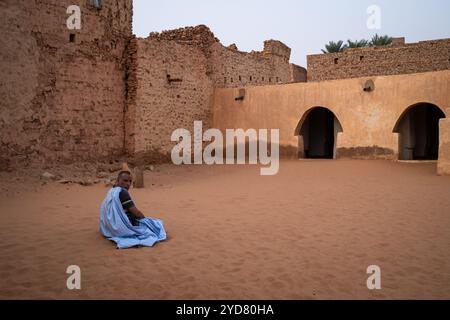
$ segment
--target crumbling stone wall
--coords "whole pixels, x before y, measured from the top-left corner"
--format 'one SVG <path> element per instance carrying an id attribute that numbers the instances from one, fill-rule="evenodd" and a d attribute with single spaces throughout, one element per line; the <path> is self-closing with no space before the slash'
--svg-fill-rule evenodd
<path id="1" fill-rule="evenodd" d="M 298 82 L 299 77 L 292 74 L 295 72 L 303 72 L 302 69 L 293 71 L 289 61 L 291 53 L 291 49 L 281 42 L 274 40 L 268 40 L 264 42 L 264 48 L 262 52 L 254 51 L 249 53 L 240 51 L 234 43 L 228 47 L 223 46 L 206 25 L 200 25 L 195 27 L 189 27 L 166 31 L 159 33 L 154 32 L 149 35 L 149 40 L 168 41 L 173 41 L 179 44 L 200 48 L 207 58 L 207 73 L 214 82 L 214 86 L 218 88 L 265 85 L 281 83 Z"/>
<path id="2" fill-rule="evenodd" d="M 300 66 L 293 64 L 290 65 L 291 69 L 291 83 L 306 82 L 307 82 L 307 70 L 304 68 Z"/>
<path id="3" fill-rule="evenodd" d="M 212 46 L 212 53 L 209 62 L 211 66 L 213 80 L 216 88 L 233 88 L 247 86 L 272 85 L 277 84 L 294 82 L 293 71 L 289 62 L 291 49 L 279 41 L 272 40 L 264 41 L 264 50 L 260 52 L 253 51 L 249 53 L 238 51 L 236 46 L 229 47 L 225 47 L 217 41 Z"/>
<path id="4" fill-rule="evenodd" d="M 279 129 L 280 155 L 303 155 L 305 138 L 301 129 L 304 121 L 314 107 L 319 106 L 330 110 L 336 117 L 334 125 L 336 154 L 337 158 L 378 159 L 399 159 L 399 134 L 396 126 L 409 108 L 424 101 L 430 101 L 445 113 L 446 119 L 440 119 L 440 141 L 439 168 L 441 174 L 450 174 L 450 123 L 447 119 L 450 115 L 450 70 L 414 74 L 374 77 L 375 90 L 369 93 L 362 90 L 366 81 L 364 78 L 348 79 L 336 81 L 311 82 L 277 86 L 263 86 L 246 88 L 246 94 L 249 98 L 242 101 L 234 101 L 240 89 L 231 88 L 217 89 L 214 96 L 214 127 L 221 130 L 241 128 L 245 130 L 255 128 Z"/>
<path id="5" fill-rule="evenodd" d="M 171 140 L 171 134 L 175 129 L 184 128 L 193 131 L 193 120 L 202 120 L 205 126 L 210 126 L 211 117 L 211 102 L 214 89 L 213 83 L 207 74 L 207 59 L 201 47 L 171 41 L 149 38 L 147 39 L 135 39 L 136 50 L 133 54 L 132 70 L 130 68 L 130 78 L 134 80 L 129 85 L 130 96 L 128 106 L 126 126 L 126 147 L 128 154 L 134 156 L 136 162 L 162 162 L 170 160 L 170 153 L 174 144 Z"/>
<path id="6" fill-rule="evenodd" d="M 193 124 L 195 120 L 203 121 L 204 129 L 209 129 L 212 123 L 212 99 L 215 88 L 254 86 L 306 81 L 306 70 L 289 63 L 291 50 L 279 41 L 271 40 L 264 42 L 264 51 L 247 53 L 238 51 L 236 46 L 224 47 L 206 26 L 201 25 L 196 27 L 190 27 L 150 34 L 146 39 L 134 39 L 130 45 L 130 57 L 128 81 L 128 106 L 126 118 L 126 147 L 128 155 L 134 155 L 137 162 L 165 161 L 170 159 L 170 153 L 176 142 L 171 141 L 171 134 L 175 129 L 184 128 L 193 131 Z"/>
<path id="7" fill-rule="evenodd" d="M 425 41 L 409 44 L 404 44 L 397 42 L 390 46 L 384 46 L 363 48 L 347 49 L 342 53 L 311 55 L 307 56 L 308 81 L 318 81 L 362 77 L 371 76 L 407 74 L 450 69 L 450 39 L 441 39 L 443 40 Z"/>
<path id="8" fill-rule="evenodd" d="M 0 131 L 1 135 L 0 160 L 2 167 L 9 166 L 38 165 L 106 158 L 123 153 L 124 126 L 123 115 L 126 94 L 124 53 L 131 34 L 132 0 L 116 1 L 103 1 L 100 9 L 93 7 L 90 0 L 8 0 L 0 2 L 0 25 L 0 68 L 2 72 L 0 91 Z M 66 11 L 69 5 L 78 5 L 81 10 L 81 30 L 69 30 L 65 24 L 69 15 Z"/>

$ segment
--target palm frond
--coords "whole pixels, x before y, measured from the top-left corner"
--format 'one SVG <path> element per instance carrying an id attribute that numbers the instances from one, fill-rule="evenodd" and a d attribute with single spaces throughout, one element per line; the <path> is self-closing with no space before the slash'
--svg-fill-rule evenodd
<path id="1" fill-rule="evenodd" d="M 346 46 L 342 40 L 336 41 L 338 42 L 331 41 L 327 44 L 325 45 L 325 49 L 322 49 L 322 52 L 325 53 L 338 53 L 343 51 L 346 47 Z"/>
<path id="2" fill-rule="evenodd" d="M 360 40 L 355 40 L 357 41 L 348 40 L 347 43 L 347 47 L 350 48 L 356 48 L 367 47 L 369 43 L 369 41 L 364 39 Z"/>
<path id="3" fill-rule="evenodd" d="M 393 40 L 392 37 L 388 36 L 389 35 L 380 36 L 377 34 L 375 34 L 372 38 L 370 44 L 372 46 L 383 46 L 391 44 Z"/>

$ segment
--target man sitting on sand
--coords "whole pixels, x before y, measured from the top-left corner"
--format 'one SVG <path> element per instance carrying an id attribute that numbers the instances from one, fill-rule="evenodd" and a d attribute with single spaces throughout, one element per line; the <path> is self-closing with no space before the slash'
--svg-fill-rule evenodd
<path id="1" fill-rule="evenodd" d="M 117 248 L 121 249 L 136 246 L 152 246 L 157 242 L 162 241 L 166 239 L 166 233 L 161 220 L 152 218 L 146 218 L 142 212 L 136 207 L 128 191 L 132 182 L 131 172 L 127 171 L 121 171 L 118 176 L 116 185 L 109 191 L 101 206 L 100 219 L 100 231 L 109 240 L 116 242 Z"/>
<path id="2" fill-rule="evenodd" d="M 113 187 L 120 187 L 121 189 L 119 196 L 122 206 L 132 225 L 136 226 L 140 225 L 138 220 L 146 218 L 141 211 L 137 209 L 128 191 L 131 186 L 132 182 L 131 173 L 128 171 L 121 171 L 118 176 L 116 185 Z"/>

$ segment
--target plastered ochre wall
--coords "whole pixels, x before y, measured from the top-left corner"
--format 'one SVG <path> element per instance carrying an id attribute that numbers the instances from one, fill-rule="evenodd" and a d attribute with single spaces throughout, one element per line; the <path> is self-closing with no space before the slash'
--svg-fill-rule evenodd
<path id="1" fill-rule="evenodd" d="M 438 106 L 449 118 L 450 114 L 450 71 L 443 71 L 404 75 L 369 77 L 308 83 L 301 83 L 273 86 L 249 87 L 245 89 L 245 100 L 235 101 L 240 89 L 216 89 L 213 106 L 213 125 L 221 130 L 237 128 L 248 129 L 280 129 L 280 147 L 297 154 L 299 140 L 296 134 L 300 121 L 311 108 L 320 106 L 328 108 L 335 114 L 342 126 L 343 132 L 338 132 L 337 143 L 337 157 L 372 158 L 385 158 L 396 159 L 398 155 L 398 134 L 393 131 L 398 120 L 409 107 L 418 103 L 430 103 Z M 372 79 L 376 88 L 371 92 L 362 91 L 366 81 Z"/>

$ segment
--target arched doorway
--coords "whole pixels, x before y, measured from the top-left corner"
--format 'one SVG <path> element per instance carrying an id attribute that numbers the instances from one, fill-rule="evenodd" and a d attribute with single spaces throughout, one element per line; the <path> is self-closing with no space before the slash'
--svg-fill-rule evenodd
<path id="1" fill-rule="evenodd" d="M 393 132 L 399 133 L 399 160 L 437 160 L 439 151 L 439 119 L 445 118 L 445 114 L 440 108 L 433 104 L 427 103 L 418 103 L 408 108 L 400 117 L 395 126 Z"/>
<path id="2" fill-rule="evenodd" d="M 297 127 L 296 133 L 299 137 L 299 158 L 324 159 L 332 159 L 336 158 L 336 151 L 337 133 L 343 131 L 340 123 L 336 116 L 329 109 L 322 107 L 314 107 L 304 114 Z"/>

